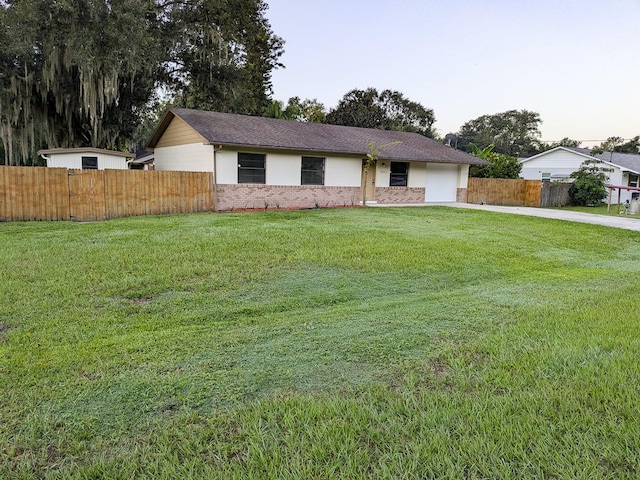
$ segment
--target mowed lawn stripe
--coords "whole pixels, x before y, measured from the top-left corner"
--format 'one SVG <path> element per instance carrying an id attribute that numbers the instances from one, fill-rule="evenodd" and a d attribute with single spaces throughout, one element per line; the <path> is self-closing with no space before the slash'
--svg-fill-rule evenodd
<path id="1" fill-rule="evenodd" d="M 638 375 L 640 346 L 636 303 L 640 250 L 636 233 L 588 225 L 447 208 L 348 209 L 131 218 L 99 223 L 28 223 L 0 224 L 0 421 L 0 478 L 177 478 L 279 478 L 548 477 L 633 478 L 639 471 Z"/>

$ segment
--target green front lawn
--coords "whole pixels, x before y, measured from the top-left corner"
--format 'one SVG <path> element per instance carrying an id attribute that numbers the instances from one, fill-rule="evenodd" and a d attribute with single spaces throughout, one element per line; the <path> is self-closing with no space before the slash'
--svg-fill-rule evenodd
<path id="1" fill-rule="evenodd" d="M 640 474 L 640 347 L 638 301 L 640 286 L 640 236 L 634 232 L 582 224 L 445 207 L 292 211 L 129 218 L 99 223 L 0 223 L 0 478 L 284 478 L 637 478 Z"/>
<path id="2" fill-rule="evenodd" d="M 608 212 L 607 204 L 605 204 L 593 207 L 579 206 L 568 206 L 560 207 L 557 209 L 576 211 L 580 212 L 597 214 L 604 215 L 611 215 L 615 216 L 622 215 L 626 217 L 633 218 L 640 218 L 640 214 L 636 214 L 632 215 L 624 213 L 624 208 L 622 204 L 620 208 L 620 213 L 618 213 L 618 208 L 617 203 L 611 205 L 611 206 Z"/>

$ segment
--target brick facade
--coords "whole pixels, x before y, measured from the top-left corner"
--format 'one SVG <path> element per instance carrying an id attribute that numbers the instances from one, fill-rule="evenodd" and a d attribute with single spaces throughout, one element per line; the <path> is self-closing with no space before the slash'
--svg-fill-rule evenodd
<path id="1" fill-rule="evenodd" d="M 399 187 L 376 187 L 375 196 L 375 202 L 382 204 L 407 204 L 424 203 L 425 199 L 425 188 Z"/>
<path id="2" fill-rule="evenodd" d="M 216 186 L 216 210 L 220 211 L 260 209 L 325 208 L 331 207 L 358 206 L 361 201 L 361 187 L 300 186 L 285 186 L 254 184 L 226 184 Z M 405 187 L 376 187 L 375 202 L 382 204 L 408 204 L 425 203 L 425 188 Z M 466 203 L 467 198 L 467 188 L 457 188 L 456 202 Z"/>
<path id="3" fill-rule="evenodd" d="M 299 186 L 289 186 L 250 184 L 225 184 L 216 186 L 217 190 L 216 197 L 217 202 L 216 209 L 220 211 L 254 209 L 266 209 L 317 208 L 356 206 L 360 204 L 361 192 L 360 187 Z"/>

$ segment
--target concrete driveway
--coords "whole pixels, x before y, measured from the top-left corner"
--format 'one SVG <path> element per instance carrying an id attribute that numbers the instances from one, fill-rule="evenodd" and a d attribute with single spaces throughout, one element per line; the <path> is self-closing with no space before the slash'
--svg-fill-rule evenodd
<path id="1" fill-rule="evenodd" d="M 640 219 L 630 217 L 623 215 L 612 215 L 610 216 L 563 210 L 539 208 L 498 206 L 469 204 L 465 203 L 444 203 L 438 205 L 448 206 L 458 208 L 464 208 L 491 211 L 496 212 L 539 217 L 600 225 L 636 231 L 640 231 Z"/>
<path id="2" fill-rule="evenodd" d="M 370 206 L 381 207 L 416 206 L 443 206 L 457 208 L 463 208 L 490 211 L 496 212 L 548 218 L 576 222 L 593 224 L 635 231 L 640 231 L 640 219 L 636 218 L 631 218 L 624 215 L 614 215 L 610 216 L 563 210 L 539 208 L 482 205 L 463 203 L 422 203 L 420 204 L 373 204 Z"/>

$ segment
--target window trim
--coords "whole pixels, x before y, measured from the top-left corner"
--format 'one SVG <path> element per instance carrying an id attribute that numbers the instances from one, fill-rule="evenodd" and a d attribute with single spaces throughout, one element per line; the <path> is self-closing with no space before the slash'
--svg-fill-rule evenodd
<path id="1" fill-rule="evenodd" d="M 239 152 L 237 154 L 237 184 L 266 184 L 266 154 L 261 153 Z M 241 163 L 243 160 L 248 161 L 262 161 L 262 167 L 253 167 L 247 166 L 243 167 Z M 247 181 L 244 179 L 242 174 L 249 174 L 251 171 L 251 181 Z M 255 181 L 254 174 L 261 171 L 262 175 L 258 175 L 262 180 Z M 240 158 L 244 156 L 246 158 Z"/>
<path id="2" fill-rule="evenodd" d="M 409 174 L 410 162 L 395 162 L 391 161 L 389 169 L 389 187 L 408 187 L 408 178 Z M 394 165 L 405 165 L 406 167 L 404 173 L 393 172 Z M 394 184 L 393 179 L 395 175 L 395 179 L 403 179 L 402 185 Z"/>
<path id="3" fill-rule="evenodd" d="M 323 186 L 325 182 L 325 171 L 326 157 L 305 156 L 301 156 L 301 185 L 316 185 Z M 319 161 L 320 165 L 320 183 L 310 182 L 308 178 L 305 179 L 305 173 L 317 174 L 319 172 L 316 170 L 307 168 L 305 170 L 305 160 Z"/>
<path id="4" fill-rule="evenodd" d="M 631 187 L 636 187 L 640 186 L 640 175 L 636 174 L 630 172 L 628 176 L 628 186 Z M 632 181 L 632 177 L 635 177 L 635 181 Z M 634 184 L 635 182 L 635 186 Z"/>

